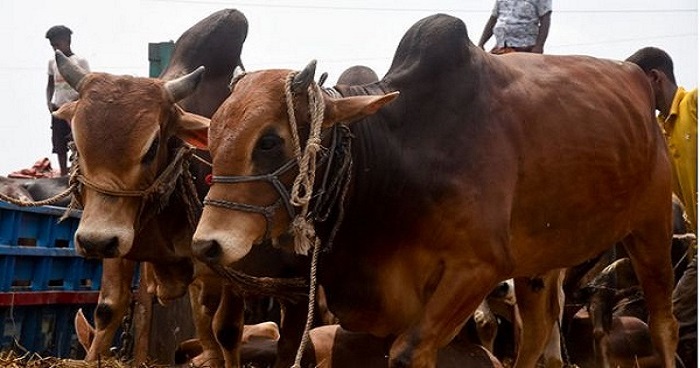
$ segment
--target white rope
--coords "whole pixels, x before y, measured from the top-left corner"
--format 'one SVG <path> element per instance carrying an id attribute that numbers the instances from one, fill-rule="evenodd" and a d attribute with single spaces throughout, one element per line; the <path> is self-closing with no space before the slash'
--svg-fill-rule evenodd
<path id="1" fill-rule="evenodd" d="M 317 261 L 320 250 L 320 245 L 316 237 L 316 243 L 313 250 L 310 274 L 309 296 L 307 310 L 307 318 L 303 334 L 296 355 L 294 364 L 291 368 L 301 368 L 301 360 L 303 356 L 303 353 L 309 340 L 309 333 L 314 319 L 314 315 L 316 296 L 316 291 L 317 287 L 316 283 Z"/>
<path id="2" fill-rule="evenodd" d="M 47 205 L 52 205 L 71 195 L 76 185 L 72 184 L 63 191 L 49 198 L 43 200 L 35 201 L 28 201 L 13 197 L 0 193 L 0 200 L 13 204 L 20 207 L 35 207 Z"/>
<path id="3" fill-rule="evenodd" d="M 292 188 L 290 202 L 293 206 L 300 207 L 300 211 L 293 220 L 291 225 L 295 243 L 295 252 L 301 254 L 308 254 L 308 250 L 313 248 L 310 276 L 307 318 L 302 338 L 292 368 L 301 368 L 301 361 L 304 351 L 309 339 L 309 331 L 313 322 L 315 305 L 317 260 L 320 249 L 320 241 L 315 232 L 315 228 L 312 219 L 307 217 L 309 204 L 313 191 L 316 168 L 316 156 L 321 147 L 321 131 L 325 106 L 321 90 L 315 82 L 308 87 L 309 110 L 311 116 L 309 137 L 302 153 L 301 142 L 298 133 L 291 84 L 297 73 L 293 72 L 288 75 L 285 85 L 285 93 L 287 110 L 294 147 L 294 153 L 297 159 L 299 171 Z"/>

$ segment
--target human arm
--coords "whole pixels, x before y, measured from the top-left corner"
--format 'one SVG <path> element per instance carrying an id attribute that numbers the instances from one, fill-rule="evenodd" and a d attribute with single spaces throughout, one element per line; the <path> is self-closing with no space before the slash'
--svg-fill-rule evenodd
<path id="1" fill-rule="evenodd" d="M 55 85 L 54 83 L 54 79 L 53 75 L 49 75 L 48 78 L 46 90 L 46 101 L 49 112 L 54 112 L 57 108 L 52 102 L 52 100 L 54 92 Z"/>
<path id="2" fill-rule="evenodd" d="M 551 20 L 551 11 L 545 14 L 540 18 L 540 22 L 538 35 L 536 40 L 536 44 L 534 46 L 532 50 L 533 53 L 543 53 L 544 44 L 548 36 Z"/>
<path id="3" fill-rule="evenodd" d="M 84 58 L 79 58 L 77 62 L 80 67 L 85 71 L 88 72 L 90 72 L 90 67 L 88 61 Z"/>
<path id="4" fill-rule="evenodd" d="M 492 37 L 493 33 L 493 28 L 496 23 L 497 19 L 497 17 L 493 15 L 491 15 L 484 28 L 482 35 L 478 44 L 479 47 L 483 49 L 486 42 Z"/>

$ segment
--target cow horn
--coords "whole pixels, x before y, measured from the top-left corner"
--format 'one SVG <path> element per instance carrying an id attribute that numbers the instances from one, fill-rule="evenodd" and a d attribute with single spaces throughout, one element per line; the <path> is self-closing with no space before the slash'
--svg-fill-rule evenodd
<path id="1" fill-rule="evenodd" d="M 234 70 L 231 80 L 229 84 L 229 90 L 233 90 L 233 89 L 235 85 L 246 73 L 244 69 L 243 69 L 241 65 L 237 65 Z"/>
<path id="2" fill-rule="evenodd" d="M 313 80 L 315 72 L 316 66 L 316 60 L 312 60 L 305 68 L 294 77 L 292 84 L 292 90 L 297 93 L 307 90 L 306 89 Z"/>
<path id="3" fill-rule="evenodd" d="M 87 72 L 69 58 L 64 55 L 60 50 L 56 50 L 55 57 L 58 69 L 61 75 L 72 88 L 76 90 L 79 90 L 80 85 L 84 78 L 87 74 Z"/>
<path id="4" fill-rule="evenodd" d="M 177 102 L 192 94 L 201 80 L 205 70 L 204 66 L 201 66 L 192 72 L 176 79 L 166 82 L 164 86 L 172 102 Z"/>

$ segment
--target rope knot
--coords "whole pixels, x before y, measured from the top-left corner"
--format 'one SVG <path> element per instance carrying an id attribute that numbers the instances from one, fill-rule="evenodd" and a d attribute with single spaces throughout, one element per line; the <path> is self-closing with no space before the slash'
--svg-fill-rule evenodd
<path id="1" fill-rule="evenodd" d="M 291 225 L 294 238 L 294 249 L 295 253 L 303 255 L 308 255 L 308 251 L 313 247 L 318 246 L 319 240 L 315 232 L 315 228 L 311 220 L 298 216 L 293 221 Z"/>
<path id="2" fill-rule="evenodd" d="M 292 72 L 288 75 L 285 85 L 285 93 L 287 110 L 296 159 L 299 165 L 299 173 L 294 181 L 290 201 L 292 205 L 301 207 L 299 213 L 292 222 L 291 229 L 294 236 L 294 247 L 297 254 L 307 255 L 309 250 L 313 248 L 312 262 L 310 276 L 309 299 L 307 319 L 302 339 L 299 346 L 293 367 L 300 367 L 302 354 L 309 338 L 309 331 L 313 320 L 316 284 L 316 265 L 320 248 L 320 241 L 316 234 L 313 220 L 314 216 L 309 216 L 309 204 L 314 188 L 316 169 L 316 153 L 321 150 L 321 131 L 323 123 L 325 107 L 322 92 L 317 84 L 313 83 L 308 86 L 310 121 L 310 131 L 303 152 L 300 138 L 299 138 L 294 106 L 294 94 L 291 86 L 296 72 Z"/>
<path id="3" fill-rule="evenodd" d="M 306 151 L 309 153 L 314 152 L 314 153 L 318 152 L 321 148 L 321 138 L 318 136 L 313 136 L 308 139 L 307 143 L 307 147 Z"/>

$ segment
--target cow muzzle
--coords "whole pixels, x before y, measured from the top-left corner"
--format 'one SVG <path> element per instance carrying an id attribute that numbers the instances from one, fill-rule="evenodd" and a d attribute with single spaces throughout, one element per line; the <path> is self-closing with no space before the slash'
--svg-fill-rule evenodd
<path id="1" fill-rule="evenodd" d="M 216 265 L 227 266 L 245 257 L 251 249 L 256 239 L 252 238 L 254 232 L 249 232 L 244 230 L 255 228 L 255 223 L 245 216 L 237 218 L 236 224 L 242 227 L 227 226 L 229 222 L 221 222 L 216 220 L 224 220 L 223 218 L 213 215 L 210 209 L 205 208 L 192 240 L 192 252 L 195 258 L 209 265 Z M 218 224 L 222 226 L 213 226 L 210 224 Z"/>
<path id="2" fill-rule="evenodd" d="M 227 247 L 218 240 L 211 238 L 199 238 L 195 237 L 193 240 L 192 247 L 193 255 L 199 260 L 209 265 L 216 265 L 227 266 L 238 261 L 247 255 L 252 248 L 252 242 L 247 245 L 243 245 L 236 247 Z"/>
<path id="3" fill-rule="evenodd" d="M 202 239 L 200 240 L 194 240 L 192 246 L 193 253 L 197 259 L 208 264 L 218 264 L 223 254 L 221 246 L 216 240 L 210 239 Z"/>
<path id="4" fill-rule="evenodd" d="M 129 235 L 100 232 L 84 231 L 79 230 L 75 233 L 75 243 L 77 252 L 82 256 L 88 258 L 110 258 L 123 257 L 126 253 L 122 244 L 131 244 L 131 239 L 124 239 Z"/>

